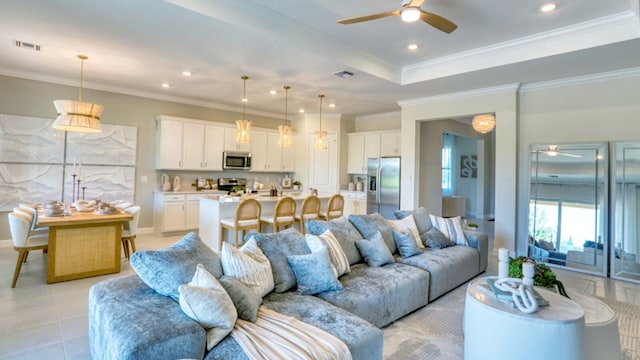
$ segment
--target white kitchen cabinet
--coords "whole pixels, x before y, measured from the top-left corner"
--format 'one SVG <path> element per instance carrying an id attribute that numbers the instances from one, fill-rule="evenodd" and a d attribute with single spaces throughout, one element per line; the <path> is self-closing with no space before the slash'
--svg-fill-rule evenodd
<path id="1" fill-rule="evenodd" d="M 198 169 L 202 168 L 203 162 L 203 150 L 205 145 L 204 132 L 205 125 L 193 123 L 183 123 L 183 169 Z"/>
<path id="2" fill-rule="evenodd" d="M 400 156 L 401 140 L 401 136 L 399 131 L 394 131 L 390 132 L 382 132 L 381 134 L 380 157 L 391 157 Z"/>
<path id="3" fill-rule="evenodd" d="M 347 172 L 351 174 L 363 174 L 367 172 L 367 158 L 379 158 L 381 153 L 380 132 L 374 132 L 372 133 L 356 133 L 348 134 L 348 157 Z"/>
<path id="4" fill-rule="evenodd" d="M 224 128 L 219 126 L 213 126 L 209 125 L 205 127 L 204 138 L 203 161 L 204 163 L 202 167 L 203 170 L 222 170 L 223 168 L 224 133 Z"/>
<path id="5" fill-rule="evenodd" d="M 341 195 L 342 195 L 345 201 L 343 213 L 345 217 L 352 214 L 363 215 L 367 213 L 366 193 L 362 192 L 346 191 L 341 191 Z"/>
<path id="6" fill-rule="evenodd" d="M 251 152 L 251 143 L 236 143 L 237 128 L 233 127 L 224 127 L 224 151 L 238 151 Z M 253 140 L 255 130 L 251 130 L 251 136 L 253 142 Z"/>
<path id="7" fill-rule="evenodd" d="M 308 150 L 309 172 L 309 182 L 308 187 L 317 189 L 320 194 L 334 194 L 339 190 L 338 183 L 338 151 L 337 134 L 331 133 L 327 135 L 327 142 L 328 148 L 324 150 L 319 150 L 314 148 L 315 135 L 309 134 Z"/>
<path id="8" fill-rule="evenodd" d="M 292 148 L 278 146 L 279 133 L 271 131 L 256 130 L 252 132 L 252 142 L 251 146 L 252 160 L 252 164 L 251 171 L 258 172 L 293 172 L 293 152 Z"/>
<path id="9" fill-rule="evenodd" d="M 186 210 L 185 215 L 185 229 L 197 229 L 199 226 L 200 204 L 200 199 L 201 195 L 197 194 L 186 194 L 185 207 Z"/>
<path id="10" fill-rule="evenodd" d="M 157 156 L 156 167 L 159 169 L 182 169 L 183 165 L 183 123 L 179 121 L 167 120 L 162 119 L 158 123 L 158 128 Z"/>
<path id="11" fill-rule="evenodd" d="M 199 198 L 203 195 L 197 194 L 182 194 L 178 193 L 172 194 L 160 193 L 156 193 L 154 199 L 154 226 L 158 232 L 170 232 L 192 230 L 199 228 Z"/>
<path id="12" fill-rule="evenodd" d="M 294 136 L 293 141 L 294 146 L 288 147 L 282 147 L 282 164 L 281 171 L 286 172 L 295 172 L 295 155 L 294 150 L 296 142 L 296 138 Z"/>

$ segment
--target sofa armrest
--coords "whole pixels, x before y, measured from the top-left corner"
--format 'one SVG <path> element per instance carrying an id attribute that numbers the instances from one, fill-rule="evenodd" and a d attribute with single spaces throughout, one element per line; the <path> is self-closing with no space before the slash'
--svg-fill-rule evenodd
<path id="1" fill-rule="evenodd" d="M 481 232 L 473 231 L 464 231 L 466 237 L 469 243 L 469 246 L 474 248 L 479 251 L 479 272 L 483 272 L 486 270 L 488 262 L 488 238 L 487 234 Z"/>
<path id="2" fill-rule="evenodd" d="M 183 313 L 178 303 L 167 297 L 159 294 L 145 285 L 135 274 L 102 281 L 92 286 L 89 292 L 89 345 L 92 359 L 97 360 L 117 359 L 122 360 L 167 359 L 178 359 L 182 358 L 201 359 L 205 356 L 206 334 L 202 327 Z"/>

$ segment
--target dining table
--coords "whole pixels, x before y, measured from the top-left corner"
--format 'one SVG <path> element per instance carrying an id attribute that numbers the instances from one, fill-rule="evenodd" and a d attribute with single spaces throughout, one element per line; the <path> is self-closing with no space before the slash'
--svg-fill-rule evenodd
<path id="1" fill-rule="evenodd" d="M 37 227 L 49 227 L 49 237 L 47 271 L 47 283 L 52 283 L 121 272 L 121 235 L 122 223 L 133 219 L 132 215 L 122 211 L 104 214 L 96 211 L 72 211 L 62 216 L 53 216 L 49 217 L 44 213 L 38 213 Z"/>

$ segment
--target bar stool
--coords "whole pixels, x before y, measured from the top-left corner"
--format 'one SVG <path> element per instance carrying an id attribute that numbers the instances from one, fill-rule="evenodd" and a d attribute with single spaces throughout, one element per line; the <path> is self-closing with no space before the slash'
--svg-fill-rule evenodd
<path id="1" fill-rule="evenodd" d="M 123 223 L 123 227 L 121 235 L 121 240 L 124 252 L 126 258 L 129 259 L 131 254 L 136 252 L 136 246 L 135 242 L 141 207 L 139 206 L 131 206 L 123 210 L 131 215 L 132 215 L 133 219 L 129 221 Z"/>
<path id="2" fill-rule="evenodd" d="M 330 197 L 326 211 L 320 211 L 319 216 L 323 219 L 328 221 L 343 216 L 344 203 L 344 199 L 342 195 L 338 194 L 335 194 Z"/>
<path id="3" fill-rule="evenodd" d="M 255 199 L 249 198 L 240 202 L 236 210 L 235 217 L 228 219 L 221 219 L 221 239 L 219 251 L 221 250 L 221 245 L 224 240 L 224 229 L 234 230 L 234 246 L 238 248 L 238 232 L 242 232 L 242 240 L 244 237 L 244 230 L 256 229 L 257 232 L 260 232 L 261 206 L 260 202 Z"/>
<path id="4" fill-rule="evenodd" d="M 31 224 L 28 216 L 19 212 L 8 213 L 9 225 L 13 243 L 14 250 L 18 251 L 18 255 L 12 283 L 12 288 L 15 288 L 19 274 L 21 269 L 22 263 L 26 262 L 29 251 L 43 249 L 43 250 L 48 248 L 48 237 L 46 234 L 34 235 L 30 235 L 30 230 Z"/>
<path id="5" fill-rule="evenodd" d="M 278 232 L 282 228 L 287 228 L 293 226 L 295 223 L 296 201 L 290 196 L 285 196 L 280 199 L 276 204 L 273 215 L 265 215 L 260 218 L 261 223 L 271 225 L 273 228 L 273 232 Z"/>
<path id="6" fill-rule="evenodd" d="M 302 203 L 300 213 L 295 216 L 296 221 L 299 221 L 300 231 L 305 235 L 306 231 L 304 223 L 306 219 L 316 219 L 319 217 L 320 205 L 320 201 L 317 195 L 310 195 L 305 198 Z"/>

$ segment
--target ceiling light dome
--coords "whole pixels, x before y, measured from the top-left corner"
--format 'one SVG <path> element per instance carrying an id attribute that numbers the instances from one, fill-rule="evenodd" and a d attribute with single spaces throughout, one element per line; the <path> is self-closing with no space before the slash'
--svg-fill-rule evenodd
<path id="1" fill-rule="evenodd" d="M 493 130 L 495 126 L 496 122 L 495 115 L 493 114 L 481 114 L 473 117 L 472 124 L 473 129 L 480 133 L 485 134 Z"/>
<path id="2" fill-rule="evenodd" d="M 415 7 L 410 7 L 403 9 L 401 12 L 401 17 L 404 22 L 414 22 L 421 18 L 420 17 L 421 13 L 419 8 Z"/>

